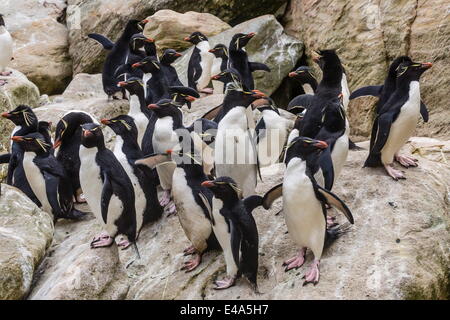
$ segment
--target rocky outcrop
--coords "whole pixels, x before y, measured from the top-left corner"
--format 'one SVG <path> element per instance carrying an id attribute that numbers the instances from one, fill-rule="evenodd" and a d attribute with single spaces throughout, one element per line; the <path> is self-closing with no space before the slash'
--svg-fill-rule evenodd
<path id="1" fill-rule="evenodd" d="M 52 216 L 41 210 L 19 190 L 13 187 L 1 184 L 0 209 L 0 240 L 2 244 L 0 248 L 0 300 L 11 299 L 21 299 L 25 297 L 31 287 L 34 272 L 44 256 L 47 248 L 51 245 L 54 229 Z"/>
<path id="2" fill-rule="evenodd" d="M 191 44 L 183 39 L 188 36 L 193 32 L 198 31 L 210 37 L 228 29 L 231 28 L 229 25 L 213 15 L 206 13 L 201 13 L 190 11 L 183 14 L 170 10 L 159 10 L 153 15 L 147 18 L 150 21 L 145 25 L 144 34 L 148 37 L 155 39 L 158 49 L 162 51 L 162 50 L 170 48 L 177 50 L 183 50 L 188 48 Z"/>
<path id="3" fill-rule="evenodd" d="M 33 108 L 38 106 L 40 98 L 39 94 L 39 90 L 36 85 L 29 81 L 25 75 L 18 71 L 13 69 L 8 69 L 8 71 L 12 71 L 11 75 L 7 77 L 0 77 L 0 79 L 7 80 L 6 84 L 0 87 L 0 113 L 12 110 L 21 104 L 28 105 Z M 9 145 L 9 134 L 14 126 L 11 121 L 4 119 L 0 119 L 0 131 L 3 133 L 0 137 L 0 150 L 4 149 L 6 145 Z"/>
<path id="4" fill-rule="evenodd" d="M 256 34 L 250 41 L 246 47 L 250 61 L 265 63 L 269 66 L 272 72 L 257 71 L 253 73 L 256 88 L 268 94 L 272 93 L 278 88 L 282 81 L 294 67 L 302 56 L 303 52 L 303 46 L 302 42 L 292 37 L 285 34 L 282 27 L 273 15 L 265 15 L 247 21 L 217 35 L 209 38 L 209 42 L 212 47 L 218 43 L 222 43 L 228 45 L 233 35 L 237 33 L 244 33 L 255 32 Z M 192 47 L 178 59 L 174 65 L 176 67 L 180 80 L 187 85 L 187 65 L 192 51 Z"/>
<path id="5" fill-rule="evenodd" d="M 44 261 L 30 299 L 95 299 L 114 298 L 137 299 L 407 299 L 411 298 L 432 299 L 449 298 L 450 228 L 448 192 L 450 183 L 449 154 L 449 142 L 413 137 L 403 150 L 419 158 L 419 167 L 406 170 L 407 180 L 395 181 L 386 175 L 382 169 L 362 168 L 367 152 L 368 142 L 360 143 L 366 150 L 351 152 L 334 190 L 350 207 L 355 218 L 355 225 L 325 252 L 321 262 L 321 278 L 318 285 L 302 287 L 302 276 L 311 260 L 309 254 L 305 266 L 298 270 L 285 273 L 281 265 L 284 260 L 295 254 L 297 249 L 286 230 L 283 215 L 275 215 L 282 207 L 279 199 L 268 212 L 259 207 L 254 212 L 260 238 L 258 282 L 261 295 L 255 295 L 245 280 L 239 280 L 236 286 L 224 291 L 213 290 L 213 281 L 226 275 L 223 257 L 217 250 L 206 253 L 200 266 L 190 274 L 179 270 L 188 257 L 183 256 L 183 251 L 189 244 L 176 216 L 164 216 L 160 221 L 144 227 L 137 243 L 141 257 L 139 260 L 132 248 L 118 253 L 114 248 L 90 250 L 86 244 L 101 230 L 95 219 L 77 223 L 58 223 L 52 253 Z M 222 96 L 211 95 L 195 101 L 191 110 L 185 112 L 186 125 L 222 101 Z M 262 194 L 282 180 L 284 169 L 281 163 L 262 169 L 263 182 L 258 183 L 257 193 Z M 346 219 L 338 215 L 338 220 L 343 223 Z"/>
<path id="6" fill-rule="evenodd" d="M 384 1 L 377 3 L 368 0 L 346 1 L 325 1 L 310 0 L 306 1 L 291 1 L 284 17 L 286 33 L 304 41 L 308 53 L 315 48 L 336 48 L 346 67 L 351 91 L 362 86 L 383 83 L 388 66 L 395 57 L 401 55 L 410 55 L 414 61 L 431 61 L 435 66 L 421 78 L 422 98 L 430 110 L 430 122 L 425 124 L 421 122 L 417 131 L 419 135 L 446 137 L 450 132 L 449 120 L 450 114 L 447 101 L 448 90 L 444 84 L 450 76 L 449 53 L 447 49 L 450 43 L 450 24 L 446 23 L 448 19 L 448 0 L 426 1 L 409 0 L 400 2 Z M 370 118 L 367 112 L 369 106 L 373 106 L 374 100 L 368 101 L 357 100 L 351 111 L 362 112 L 361 117 Z M 361 127 L 357 124 L 357 135 L 370 136 L 370 125 Z M 357 112 L 354 118 L 361 118 Z"/>
<path id="7" fill-rule="evenodd" d="M 263 14 L 272 13 L 285 4 L 286 0 L 231 1 L 217 0 L 213 1 L 207 0 L 192 1 L 188 0 L 135 0 L 125 1 L 93 0 L 89 1 L 77 0 L 68 0 L 67 18 L 70 41 L 70 55 L 73 60 L 73 69 L 75 74 L 83 72 L 92 73 L 100 72 L 105 53 L 100 45 L 95 45 L 93 41 L 87 38 L 88 34 L 94 32 L 103 34 L 114 40 L 118 38 L 126 22 L 130 19 L 142 19 L 154 14 L 157 10 L 170 9 L 182 13 L 189 11 L 209 13 L 233 25 Z"/>
<path id="8" fill-rule="evenodd" d="M 68 51 L 69 45 L 67 28 L 63 23 L 66 6 L 66 1 L 62 0 L 40 1 L 14 0 L 16 1 L 2 1 L 0 5 L 0 12 L 4 14 L 7 27 L 13 38 L 15 46 L 13 55 L 14 59 L 11 64 L 13 68 L 17 69 L 24 73 L 29 79 L 37 85 L 42 93 L 51 94 L 61 93 L 69 82 L 72 75 L 72 66 Z"/>

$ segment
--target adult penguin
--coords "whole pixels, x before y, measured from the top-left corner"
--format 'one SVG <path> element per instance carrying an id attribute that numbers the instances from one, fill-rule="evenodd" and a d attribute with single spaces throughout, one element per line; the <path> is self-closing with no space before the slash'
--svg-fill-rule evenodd
<path id="1" fill-rule="evenodd" d="M 209 50 L 209 52 L 214 54 L 214 58 L 211 71 L 211 75 L 214 76 L 227 69 L 228 65 L 229 56 L 228 55 L 228 48 L 223 44 L 217 44 L 214 48 Z M 220 94 L 225 92 L 225 84 L 216 80 L 212 81 L 213 86 L 213 90 L 214 94 Z"/>
<path id="2" fill-rule="evenodd" d="M 102 76 L 103 88 L 108 97 L 112 97 L 117 92 L 121 91 L 120 87 L 117 86 L 117 80 L 115 75 L 116 69 L 127 62 L 127 58 L 129 54 L 129 43 L 133 35 L 142 31 L 145 24 L 149 20 L 129 20 L 120 38 L 113 44 L 110 42 L 108 43 L 103 36 L 96 34 L 90 34 L 87 36 L 99 42 L 104 46 L 109 47 L 110 51 L 105 60 L 103 67 Z"/>
<path id="3" fill-rule="evenodd" d="M 288 76 L 293 79 L 300 84 L 305 94 L 314 94 L 317 88 L 318 84 L 316 79 L 312 72 L 311 68 L 307 66 L 300 66 L 294 71 L 290 72 Z"/>
<path id="4" fill-rule="evenodd" d="M 317 169 L 321 151 L 328 147 L 327 142 L 303 137 L 296 137 L 287 148 L 285 161 L 286 167 L 283 183 L 271 189 L 264 197 L 263 206 L 267 209 L 276 198 L 283 196 L 283 210 L 289 234 L 300 249 L 296 256 L 284 262 L 285 271 L 300 267 L 304 264 L 307 247 L 313 252 L 314 259 L 309 270 L 304 277 L 305 279 L 304 285 L 308 283 L 316 284 L 319 280 L 319 265 L 324 247 L 332 240 L 336 239 L 342 232 L 342 227 L 327 230 L 326 216 L 327 216 L 326 204 L 333 206 L 344 214 L 351 224 L 355 223 L 353 217 L 345 203 L 334 194 L 318 185 L 314 178 L 314 173 Z"/>
<path id="5" fill-rule="evenodd" d="M 0 13 L 0 76 L 7 76 L 11 75 L 11 71 L 6 71 L 6 68 L 9 64 L 12 59 L 13 55 L 13 42 L 12 38 L 10 34 L 6 28 L 3 15 Z M 0 87 L 8 82 L 2 79 L 0 81 Z"/>
<path id="6" fill-rule="evenodd" d="M 417 159 L 407 156 L 399 154 L 400 149 L 408 140 L 415 130 L 420 112 L 420 89 L 419 80 L 421 75 L 433 65 L 430 63 L 418 63 L 410 61 L 405 61 L 399 65 L 397 72 L 396 89 L 387 102 L 382 107 L 374 122 L 372 131 L 369 155 L 363 166 L 368 167 L 384 166 L 387 172 L 394 180 L 405 179 L 405 177 L 401 171 L 394 169 L 392 165 L 394 160 L 398 162 L 404 167 L 417 166 Z"/>
<path id="7" fill-rule="evenodd" d="M 265 96 L 260 91 L 244 91 L 241 83 L 230 83 L 227 87 L 227 92 L 220 113 L 216 118 L 218 123 L 218 128 L 215 143 L 214 160 L 215 158 L 215 167 L 217 176 L 228 176 L 235 180 L 237 184 L 243 191 L 245 197 L 254 194 L 259 170 L 257 155 L 256 140 L 253 135 L 255 126 L 252 109 L 250 103 Z"/>
<path id="8" fill-rule="evenodd" d="M 80 166 L 79 150 L 81 142 L 81 125 L 88 123 L 98 123 L 96 119 L 87 112 L 74 110 L 66 113 L 56 125 L 55 136 L 55 141 L 53 146 L 56 151 L 56 158 L 62 164 L 70 179 L 75 198 L 77 202 L 86 202 L 82 194 L 79 174 Z"/>
<path id="9" fill-rule="evenodd" d="M 172 100 L 174 104 L 176 104 L 180 107 L 181 107 L 185 104 L 187 105 L 188 109 L 191 109 L 191 105 L 196 99 L 200 97 L 200 96 L 197 91 L 189 87 L 179 86 L 172 86 L 170 87 L 169 88 L 169 92 Z"/>
<path id="10" fill-rule="evenodd" d="M 25 174 L 23 166 L 23 160 L 24 150 L 17 142 L 12 141 L 10 148 L 11 154 L 9 160 L 7 176 L 7 184 L 16 187 L 26 194 L 34 203 L 40 207 L 41 203 L 32 190 Z M 14 123 L 15 127 L 12 132 L 11 137 L 17 135 L 21 136 L 38 131 L 38 120 L 34 112 L 29 106 L 24 105 L 20 105 L 13 110 L 8 112 L 1 113 L 1 117 L 8 119 Z"/>
<path id="11" fill-rule="evenodd" d="M 411 58 L 407 56 L 401 56 L 394 59 L 389 68 L 388 73 L 383 85 L 368 86 L 360 88 L 354 91 L 350 96 L 350 100 L 360 97 L 367 96 L 374 96 L 379 98 L 376 105 L 376 114 L 380 114 L 379 113 L 382 107 L 389 99 L 395 90 L 396 86 L 397 70 L 400 64 L 404 62 L 412 62 Z M 421 102 L 420 111 L 422 117 L 424 122 L 428 122 L 429 117 L 427 108 L 423 102 Z"/>
<path id="12" fill-rule="evenodd" d="M 251 38 L 252 39 L 257 33 L 252 32 L 248 34 L 241 33 L 235 34 L 230 42 L 229 47 L 229 66 L 237 70 L 241 77 L 243 85 L 250 90 L 254 90 L 254 80 L 252 74 L 252 72 L 259 70 L 270 72 L 270 68 L 266 65 L 262 63 L 253 62 L 249 62 L 247 52 L 245 51 L 245 47 Z"/>
<path id="13" fill-rule="evenodd" d="M 142 145 L 145 133 L 149 125 L 154 125 L 156 118 L 153 112 L 148 109 L 145 99 L 145 95 L 144 84 L 141 78 L 133 77 L 128 77 L 126 81 L 119 81 L 118 86 L 126 90 L 129 97 L 129 106 L 128 116 L 132 117 L 137 130 L 137 142 L 139 147 L 142 148 Z"/>
<path id="14" fill-rule="evenodd" d="M 24 150 L 23 165 L 25 174 L 32 190 L 39 200 L 43 210 L 53 215 L 55 221 L 60 218 L 73 219 L 77 220 L 83 217 L 85 213 L 75 209 L 72 196 L 73 192 L 70 183 L 63 167 L 56 159 L 50 151 L 52 146 L 45 142 L 44 136 L 38 132 L 34 132 L 23 136 L 13 136 L 11 139 L 20 145 Z"/>
<path id="15" fill-rule="evenodd" d="M 258 160 L 261 167 L 268 166 L 277 162 L 284 147 L 289 133 L 293 126 L 292 121 L 288 120 L 281 116 L 279 111 L 274 102 L 271 98 L 268 97 L 258 100 L 253 103 L 253 107 L 257 110 L 261 112 L 262 115 L 255 128 L 257 140 Z"/>
<path id="16" fill-rule="evenodd" d="M 143 80 L 146 88 L 146 101 L 148 104 L 157 102 L 162 99 L 170 97 L 169 90 L 169 84 L 164 72 L 163 71 L 160 63 L 153 57 L 146 57 L 146 58 L 132 65 L 132 68 L 136 68 L 141 70 L 144 72 L 144 76 Z"/>
<path id="17" fill-rule="evenodd" d="M 79 149 L 79 156 L 81 164 L 80 169 L 80 180 L 83 191 L 90 208 L 98 220 L 103 222 L 105 225 L 106 232 L 94 238 L 90 245 L 94 248 L 110 246 L 114 243 L 114 238 L 120 234 L 128 238 L 119 242 L 118 246 L 124 249 L 128 247 L 131 243 L 135 243 L 138 233 L 135 206 L 135 197 L 132 183 L 126 172 L 120 163 L 114 155 L 113 152 L 106 148 L 102 131 L 99 124 L 91 123 L 86 123 L 81 126 L 82 130 L 81 137 L 81 145 Z"/>
<path id="18" fill-rule="evenodd" d="M 210 48 L 209 44 L 208 39 L 205 35 L 200 32 L 194 32 L 188 37 L 183 39 L 193 44 L 194 48 L 188 64 L 188 72 L 187 76 L 188 82 L 188 86 L 200 92 L 207 93 L 212 93 L 211 88 L 207 88 L 210 81 L 211 75 L 211 69 L 214 58 L 213 54 L 209 52 Z"/>
<path id="19" fill-rule="evenodd" d="M 254 219 L 252 215 L 252 211 L 263 203 L 263 198 L 259 196 L 253 195 L 242 199 L 242 193 L 234 180 L 229 177 L 219 177 L 214 180 L 202 182 L 202 186 L 210 189 L 214 193 L 212 214 L 213 228 L 215 234 L 223 250 L 227 269 L 227 275 L 226 279 L 215 281 L 216 286 L 215 289 L 225 289 L 231 287 L 235 282 L 237 278 L 243 275 L 248 279 L 254 291 L 257 292 L 258 248 L 258 230 Z"/>
<path id="20" fill-rule="evenodd" d="M 136 224 L 136 230 L 140 230 L 143 225 L 148 222 L 153 222 L 157 220 L 162 216 L 163 210 L 158 201 L 157 192 L 158 178 L 156 172 L 149 168 L 136 165 L 135 162 L 144 156 L 137 142 L 138 132 L 137 128 L 132 117 L 125 115 L 121 115 L 111 119 L 102 119 L 101 123 L 111 128 L 116 135 L 114 150 L 114 154 L 117 159 L 125 170 L 132 183 L 135 196 Z"/>
<path id="21" fill-rule="evenodd" d="M 163 54 L 160 58 L 160 62 L 162 70 L 164 73 L 168 82 L 169 86 L 183 86 L 182 82 L 180 81 L 176 70 L 171 64 L 175 62 L 176 59 L 182 56 L 182 54 L 172 49 L 166 49 Z"/>
<path id="22" fill-rule="evenodd" d="M 38 124 L 38 132 L 43 135 L 45 143 L 46 143 L 51 146 L 51 152 L 54 153 L 53 144 L 54 143 L 51 134 L 51 130 L 52 122 L 44 121 L 39 121 Z"/>
<path id="23" fill-rule="evenodd" d="M 126 59 L 126 65 L 130 66 L 135 63 L 140 61 L 148 56 L 156 56 L 156 47 L 153 38 L 148 38 L 141 33 L 133 35 L 130 41 L 129 46 L 129 53 Z M 143 71 L 137 69 L 132 70 L 132 75 L 139 78 L 143 78 Z"/>

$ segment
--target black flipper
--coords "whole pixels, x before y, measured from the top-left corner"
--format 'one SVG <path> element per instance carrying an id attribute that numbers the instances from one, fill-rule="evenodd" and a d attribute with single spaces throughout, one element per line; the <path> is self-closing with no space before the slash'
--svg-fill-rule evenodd
<path id="1" fill-rule="evenodd" d="M 420 112 L 424 122 L 428 122 L 429 118 L 429 116 L 427 108 L 425 104 L 421 101 L 420 108 Z"/>
<path id="2" fill-rule="evenodd" d="M 107 223 L 107 219 L 108 209 L 111 198 L 113 194 L 113 190 L 112 186 L 111 181 L 107 173 L 104 173 L 104 178 L 102 191 L 101 198 L 101 212 L 103 220 L 105 224 Z"/>
<path id="3" fill-rule="evenodd" d="M 240 248 L 242 237 L 241 231 L 240 231 L 238 227 L 234 221 L 230 220 L 229 223 L 230 230 L 231 234 L 231 247 L 234 261 L 239 268 L 240 262 Z"/>
<path id="4" fill-rule="evenodd" d="M 18 155 L 16 154 L 12 156 L 11 155 L 9 162 L 7 176 L 7 184 L 9 185 L 13 185 L 13 181 L 14 171 L 17 167 L 19 163 Z"/>
<path id="5" fill-rule="evenodd" d="M 275 186 L 271 189 L 263 196 L 262 205 L 266 210 L 270 208 L 273 202 L 277 199 L 282 196 L 282 188 L 283 184 L 282 183 Z"/>
<path id="6" fill-rule="evenodd" d="M 324 150 L 320 156 L 319 161 L 320 168 L 322 169 L 322 173 L 324 178 L 324 188 L 328 190 L 331 190 L 333 186 L 334 182 L 334 169 L 331 154 L 331 148 L 329 147 Z"/>
<path id="7" fill-rule="evenodd" d="M 206 195 L 204 194 L 201 191 L 198 193 L 199 197 L 204 205 L 204 206 L 207 210 L 208 215 L 209 217 L 210 222 L 211 220 L 212 225 L 215 225 L 215 221 L 212 212 L 212 206 Z"/>
<path id="8" fill-rule="evenodd" d="M 246 210 L 250 215 L 254 209 L 262 205 L 263 203 L 263 197 L 257 195 L 253 195 L 247 197 L 243 200 Z"/>
<path id="9" fill-rule="evenodd" d="M 11 153 L 7 153 L 0 155 L 0 164 L 4 164 L 9 163 L 9 162 L 11 158 Z"/>
<path id="10" fill-rule="evenodd" d="M 375 126 L 372 131 L 373 136 L 375 132 L 375 139 L 371 147 L 369 155 L 365 162 L 364 167 L 368 166 L 370 167 L 374 167 L 382 165 L 381 160 L 381 151 L 385 144 L 388 138 L 393 118 L 392 114 L 386 113 L 377 117 L 373 126 L 377 125 L 375 130 Z"/>
<path id="11" fill-rule="evenodd" d="M 249 62 L 249 65 L 251 72 L 260 70 L 263 71 L 271 72 L 271 70 L 267 65 L 263 63 L 253 62 Z"/>
<path id="12" fill-rule="evenodd" d="M 222 109 L 223 104 L 221 104 L 217 106 L 210 110 L 201 117 L 202 118 L 210 120 L 214 120 L 220 112 Z"/>
<path id="13" fill-rule="evenodd" d="M 357 146 L 349 137 L 349 149 L 352 150 L 364 150 L 364 148 Z"/>
<path id="14" fill-rule="evenodd" d="M 343 213 L 351 224 L 354 224 L 354 219 L 350 210 L 344 202 L 334 194 L 327 190 L 317 185 L 317 191 L 323 195 L 325 199 L 328 204 L 334 207 Z"/>
<path id="15" fill-rule="evenodd" d="M 291 111 L 291 109 L 295 109 L 301 107 L 308 109 L 312 104 L 314 97 L 314 95 L 308 94 L 302 94 L 292 99 L 289 103 L 287 109 L 289 111 Z"/>
<path id="16" fill-rule="evenodd" d="M 383 85 L 379 85 L 377 86 L 368 86 L 360 88 L 352 92 L 349 98 L 350 100 L 363 96 L 372 96 L 379 97 L 383 88 Z"/>
<path id="17" fill-rule="evenodd" d="M 58 199 L 58 195 L 59 177 L 52 174 L 46 171 L 42 171 L 45 181 L 45 185 L 47 198 L 51 207 L 52 207 L 52 212 L 54 216 L 54 219 L 58 219 L 57 218 L 62 216 L 62 213 Z"/>
<path id="18" fill-rule="evenodd" d="M 96 41 L 102 45 L 105 50 L 110 50 L 114 47 L 114 43 L 110 40 L 104 36 L 96 33 L 90 33 L 92 34 L 88 34 L 88 37 Z"/>

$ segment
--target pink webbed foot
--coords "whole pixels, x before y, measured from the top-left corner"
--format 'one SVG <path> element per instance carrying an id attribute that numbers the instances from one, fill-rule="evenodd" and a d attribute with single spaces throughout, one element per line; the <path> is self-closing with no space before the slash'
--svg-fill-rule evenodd
<path id="1" fill-rule="evenodd" d="M 213 89 L 211 88 L 204 88 L 199 91 L 199 92 L 208 94 L 212 94 L 213 93 Z"/>
<path id="2" fill-rule="evenodd" d="M 106 233 L 102 233 L 101 235 L 94 238 L 90 244 L 91 249 L 103 247 L 107 247 L 111 246 L 114 242 L 114 239 L 107 234 Z"/>
<path id="3" fill-rule="evenodd" d="M 320 275 L 319 268 L 320 260 L 314 260 L 309 270 L 305 276 L 304 275 L 305 282 L 304 280 L 303 286 L 307 285 L 308 283 L 312 283 L 315 285 L 318 283 Z"/>
<path id="4" fill-rule="evenodd" d="M 125 239 L 122 240 L 117 244 L 120 249 L 121 247 L 121 250 L 124 250 L 128 248 L 132 243 L 129 241 Z"/>
<path id="5" fill-rule="evenodd" d="M 235 281 L 235 278 L 233 277 L 227 277 L 222 280 L 216 280 L 215 283 L 216 287 L 214 287 L 215 290 L 219 290 L 226 289 L 234 285 Z"/>
<path id="6" fill-rule="evenodd" d="M 406 179 L 402 171 L 394 169 L 391 165 L 386 165 L 384 166 L 386 170 L 389 175 L 390 176 L 395 180 L 402 179 Z"/>
<path id="7" fill-rule="evenodd" d="M 4 72 L 0 72 L 0 76 L 9 76 L 13 73 L 10 71 L 6 71 Z"/>
<path id="8" fill-rule="evenodd" d="M 183 252 L 185 256 L 194 254 L 196 251 L 194 247 L 195 246 L 191 246 L 183 250 Z"/>
<path id="9" fill-rule="evenodd" d="M 418 159 L 411 157 L 405 155 L 395 154 L 394 159 L 403 166 L 407 168 L 413 166 L 411 167 L 416 167 L 418 166 L 417 161 L 418 163 Z"/>
<path id="10" fill-rule="evenodd" d="M 191 260 L 188 261 L 184 263 L 184 265 L 181 269 L 181 270 L 185 270 L 186 273 L 193 271 L 196 267 L 197 268 L 201 261 L 201 254 L 197 253 L 196 253 Z"/>
<path id="11" fill-rule="evenodd" d="M 164 190 L 160 199 L 159 198 L 160 205 L 164 207 L 169 204 L 169 203 L 171 199 L 170 195 L 170 191 L 168 190 Z"/>
<path id="12" fill-rule="evenodd" d="M 0 80 L 0 86 L 2 86 L 8 83 L 7 82 L 6 80 L 5 80 Z"/>
<path id="13" fill-rule="evenodd" d="M 170 216 L 176 213 L 176 207 L 174 202 L 172 201 L 170 201 L 166 206 L 164 209 L 164 210 L 168 215 L 169 216 Z"/>
<path id="14" fill-rule="evenodd" d="M 336 217 L 331 216 L 327 216 L 327 221 L 326 219 L 327 225 L 327 229 L 331 228 L 339 224 L 336 221 Z"/>
<path id="15" fill-rule="evenodd" d="M 297 255 L 290 259 L 285 261 L 282 266 L 286 266 L 285 271 L 286 272 L 294 268 L 296 268 L 296 269 L 300 267 L 304 264 L 305 259 L 304 257 L 306 252 L 306 248 L 303 248 L 299 250 L 298 255 Z"/>

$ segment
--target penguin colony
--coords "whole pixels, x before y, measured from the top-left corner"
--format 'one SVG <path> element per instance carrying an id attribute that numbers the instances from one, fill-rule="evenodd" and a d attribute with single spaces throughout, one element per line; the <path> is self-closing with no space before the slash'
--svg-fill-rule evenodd
<path id="1" fill-rule="evenodd" d="M 245 47 L 256 33 L 240 33 L 233 36 L 229 44 L 219 44 L 212 48 L 204 34 L 195 32 L 185 38 L 194 48 L 187 67 L 188 86 L 184 86 L 172 64 L 181 54 L 169 48 L 158 58 L 155 41 L 141 34 L 147 20 L 130 20 L 116 43 L 99 34 L 89 34 L 108 51 L 103 70 L 103 88 L 108 97 L 118 99 L 117 92 L 130 101 L 129 114 L 99 121 L 85 112 L 73 110 L 64 115 L 57 124 L 53 141 L 49 129 L 51 124 L 38 120 L 32 109 L 23 105 L 0 115 L 16 124 L 11 136 L 10 153 L 1 156 L 1 163 L 9 163 L 7 182 L 23 191 L 31 200 L 58 219 L 81 219 L 86 215 L 73 207 L 76 202 L 87 202 L 97 219 L 104 224 L 104 232 L 92 239 L 91 248 L 111 246 L 119 234 L 117 245 L 123 249 L 133 245 L 139 258 L 136 242 L 142 226 L 148 223 L 157 223 L 163 214 L 176 214 L 190 244 L 183 253 L 193 257 L 180 268 L 189 273 L 201 263 L 203 253 L 210 250 L 222 249 L 226 266 L 226 277 L 215 281 L 215 289 L 224 289 L 233 285 L 242 274 L 257 293 L 258 259 L 258 229 L 251 211 L 260 206 L 267 210 L 276 199 L 282 198 L 284 218 L 290 235 L 297 247 L 297 254 L 283 263 L 286 271 L 301 267 L 306 261 L 306 251 L 310 249 L 314 257 L 305 275 L 305 283 L 318 284 L 322 251 L 347 230 L 354 221 L 350 208 L 331 191 L 347 158 L 349 147 L 349 124 L 346 114 L 349 100 L 368 95 L 379 97 L 370 143 L 370 149 L 364 167 L 382 166 L 394 180 L 405 179 L 403 172 L 393 167 L 394 160 L 404 167 L 418 166 L 417 159 L 398 153 L 415 129 L 419 116 L 428 122 L 428 111 L 421 101 L 419 81 L 421 74 L 431 67 L 431 63 L 418 63 L 405 56 L 399 57 L 391 63 L 385 84 L 361 88 L 350 94 L 347 83 L 347 75 L 335 50 L 315 50 L 312 57 L 323 72 L 320 83 L 309 66 L 301 66 L 288 74 L 304 93 L 292 99 L 286 109 L 297 116 L 294 124 L 283 118 L 273 100 L 254 87 L 253 71 L 271 71 L 264 63 L 250 62 Z M 184 127 L 181 109 L 186 104 L 188 108 L 200 94 L 225 93 L 224 101 L 188 127 Z M 254 195 L 260 168 L 277 162 L 285 163 L 285 173 L 283 182 L 269 190 L 264 196 Z M 0 86 L 5 85 L 11 73 L 5 69 L 12 57 L 12 40 L 0 16 Z M 109 126 L 116 135 L 114 149 L 106 148 L 101 126 Z M 349 222 L 339 226 L 328 212 L 334 206 Z M 260 119 L 256 123 L 254 115 L 260 113 Z"/>

